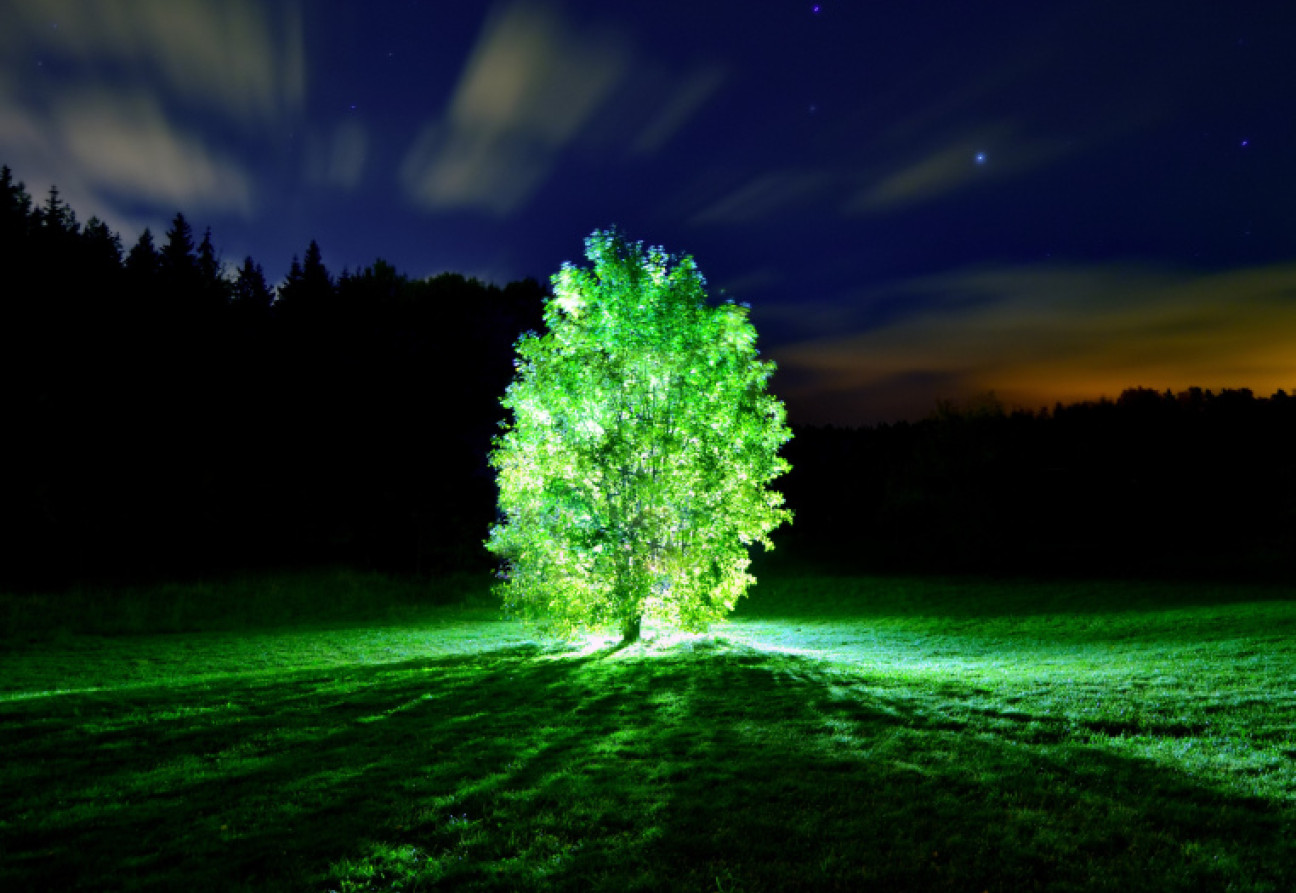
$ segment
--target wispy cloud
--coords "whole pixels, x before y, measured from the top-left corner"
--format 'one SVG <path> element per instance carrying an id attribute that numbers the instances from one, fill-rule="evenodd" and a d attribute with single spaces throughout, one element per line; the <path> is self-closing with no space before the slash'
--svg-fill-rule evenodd
<path id="1" fill-rule="evenodd" d="M 14 159 L 16 164 L 18 159 L 44 156 L 48 154 L 52 147 L 52 138 L 41 120 L 21 108 L 0 103 L 0 151 L 4 152 L 5 160 Z"/>
<path id="2" fill-rule="evenodd" d="M 3 44 L 7 53 L 46 56 L 88 77 L 110 71 L 131 86 L 156 85 L 168 96 L 219 108 L 232 121 L 261 126 L 297 111 L 305 94 L 305 65 L 300 9 L 289 3 L 284 20 L 275 21 L 268 17 L 265 4 L 240 0 L 7 0 Z"/>
<path id="3" fill-rule="evenodd" d="M 695 224 L 748 224 L 761 222 L 830 193 L 834 180 L 829 174 L 816 171 L 781 170 L 755 175 L 736 188 L 701 209 L 689 221 Z"/>
<path id="4" fill-rule="evenodd" d="M 711 63 L 680 75 L 664 73 L 646 78 L 645 91 L 651 97 L 644 103 L 649 115 L 630 148 L 636 155 L 651 155 L 661 150 L 720 90 L 727 78 L 727 72 L 721 65 Z"/>
<path id="5" fill-rule="evenodd" d="M 233 149 L 239 140 L 262 141 L 292 124 L 304 103 L 306 77 L 301 12 L 295 1 L 278 7 L 275 13 L 251 0 L 0 0 L 4 26 L 0 31 L 0 155 L 39 187 L 56 182 L 73 206 L 121 225 L 128 216 L 115 210 L 129 198 L 132 215 L 151 202 L 154 214 L 215 209 L 251 214 L 255 190 L 252 175 Z"/>
<path id="6" fill-rule="evenodd" d="M 177 128 L 147 95 L 122 96 L 100 92 L 86 92 L 62 99 L 51 115 L 57 140 L 79 177 L 98 191 L 182 207 L 194 204 L 248 213 L 251 209 L 253 188 L 249 178 L 237 164 L 207 148 L 204 141 Z"/>
<path id="7" fill-rule="evenodd" d="M 427 126 L 404 161 L 401 177 L 415 199 L 432 208 L 471 207 L 504 216 L 525 202 L 543 181 L 564 146 L 570 143 L 626 73 L 627 57 L 615 39 L 581 32 L 547 8 L 518 2 L 489 20 L 456 90 L 445 119 Z"/>
<path id="8" fill-rule="evenodd" d="M 973 63 L 966 77 L 951 78 L 945 68 L 920 66 L 896 76 L 895 89 L 863 98 L 859 116 L 878 125 L 858 157 L 859 178 L 843 185 L 847 197 L 842 210 L 851 215 L 881 215 L 943 200 L 986 181 L 1004 181 L 1054 167 L 1131 138 L 1169 119 L 1180 106 L 1179 93 L 1193 90 L 1182 74 L 1158 63 L 1156 53 L 1134 54 L 1088 72 L 1091 61 L 1075 57 L 1077 45 L 1107 51 L 1113 35 L 1083 5 L 1050 4 L 1041 16 L 1054 22 L 1035 41 L 1025 41 L 995 60 L 972 55 L 966 61 Z M 1049 85 L 1067 83 L 1083 77 L 1093 85 L 1080 104 L 1063 89 L 1056 90 L 1057 106 L 1048 105 Z M 1133 18 L 1155 15 L 1138 9 Z M 984 152 L 984 163 L 975 161 Z"/>
<path id="9" fill-rule="evenodd" d="M 678 73 L 652 64 L 619 32 L 574 23 L 554 8 L 530 2 L 511 2 L 487 21 L 444 115 L 424 127 L 406 156 L 399 176 L 411 199 L 429 209 L 467 208 L 503 217 L 525 205 L 541 188 L 565 152 L 583 140 L 618 146 L 620 151 L 641 155 L 659 152 L 716 93 L 725 79 L 721 67 L 706 64 Z"/>
<path id="10" fill-rule="evenodd" d="M 338 125 L 329 136 L 313 138 L 309 145 L 306 164 L 307 176 L 313 182 L 343 190 L 353 190 L 359 186 L 365 174 L 371 141 L 365 128 L 359 121 L 347 120 Z"/>
<path id="11" fill-rule="evenodd" d="M 1296 300 L 1296 265 L 1289 264 L 1204 274 L 1114 264 L 1089 267 L 1031 267 L 970 270 L 905 282 L 897 291 L 912 298 L 918 310 L 854 333 L 802 341 L 775 348 L 773 354 L 787 373 L 786 398 L 807 408 L 839 404 L 861 421 L 876 420 L 879 398 L 919 414 L 939 400 L 992 390 L 1010 403 L 1033 408 L 1053 403 L 1118 395 L 1124 388 L 1247 387 L 1262 391 L 1296 387 Z"/>
<path id="12" fill-rule="evenodd" d="M 1055 139 L 1025 135 L 1018 126 L 1003 125 L 969 131 L 926 150 L 917 160 L 906 161 L 873 177 L 847 201 L 844 210 L 849 214 L 876 213 L 932 201 L 987 180 L 1021 175 L 1061 158 L 1078 149 Z"/>

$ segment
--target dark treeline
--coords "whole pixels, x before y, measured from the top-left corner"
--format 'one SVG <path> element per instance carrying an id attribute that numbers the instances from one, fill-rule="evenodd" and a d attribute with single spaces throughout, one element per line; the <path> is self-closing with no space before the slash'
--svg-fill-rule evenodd
<path id="1" fill-rule="evenodd" d="M 453 274 L 410 280 L 381 260 L 364 269 L 332 275 L 313 241 L 276 289 L 251 257 L 228 275 L 207 231 L 199 239 L 180 213 L 160 238 L 147 231 L 129 249 L 98 219 L 81 224 L 54 188 L 37 204 L 5 167 L 0 173 L 0 259 L 4 280 L 0 309 L 0 407 L 6 458 L 0 471 L 0 583 L 30 585 L 211 573 L 252 566 L 342 561 L 398 572 L 415 572 L 485 561 L 479 545 L 493 516 L 494 487 L 484 456 L 501 414 L 498 399 L 512 374 L 512 345 L 521 331 L 540 327 L 543 288 L 532 279 L 499 288 Z"/>
<path id="2" fill-rule="evenodd" d="M 991 397 L 964 408 L 945 403 L 925 421 L 856 429 L 802 427 L 784 451 L 794 466 L 783 489 L 799 515 L 786 538 L 792 549 L 875 569 L 1025 573 L 1289 576 L 1296 567 L 1296 400 L 1282 391 L 1264 399 L 1245 389 L 1216 392 L 1194 388 L 1179 394 L 1132 387 L 1115 399 L 1030 412 L 1008 412 Z"/>
<path id="3" fill-rule="evenodd" d="M 81 224 L 53 188 L 38 205 L 4 167 L 0 172 L 0 408 L 5 457 L 0 468 L 0 585 L 42 586 L 216 573 L 246 568 L 343 562 L 402 574 L 489 565 L 481 544 L 495 515 L 495 489 L 485 457 L 502 412 L 498 401 L 513 372 L 513 344 L 520 332 L 541 327 L 543 287 L 531 279 L 499 288 L 451 274 L 411 280 L 381 260 L 362 270 L 331 275 L 313 241 L 275 288 L 251 257 L 228 274 L 207 231 L 199 239 L 181 214 L 159 238 L 146 230 L 130 249 L 98 219 Z M 1133 388 L 1116 400 L 1057 407 L 1037 413 L 1007 412 L 993 399 L 961 408 L 946 403 L 926 421 L 863 428 L 799 427 L 785 450 L 794 470 L 779 482 L 797 521 L 774 534 L 782 555 L 830 560 L 859 571 L 1138 572 L 1285 574 L 1296 571 L 1296 396 L 1257 397 L 1245 390 L 1166 393 Z"/>

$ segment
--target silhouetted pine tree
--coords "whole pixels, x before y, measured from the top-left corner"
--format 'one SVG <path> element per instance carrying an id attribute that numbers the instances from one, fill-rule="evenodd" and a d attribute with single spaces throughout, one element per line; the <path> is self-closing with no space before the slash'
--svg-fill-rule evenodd
<path id="1" fill-rule="evenodd" d="M 275 304 L 281 311 L 285 306 L 294 303 L 290 298 L 295 294 L 299 293 L 304 279 L 304 271 L 299 256 L 294 255 L 291 261 L 290 268 L 283 283 L 278 286 L 276 290 Z"/>
<path id="2" fill-rule="evenodd" d="M 295 255 L 286 280 L 278 289 L 277 304 L 284 315 L 315 320 L 332 309 L 335 286 L 333 280 L 323 262 L 320 247 L 313 239 L 308 248 L 303 263 Z"/>
<path id="3" fill-rule="evenodd" d="M 274 300 L 274 296 L 266 281 L 263 269 L 248 255 L 237 273 L 232 292 L 232 301 L 236 309 L 242 314 L 260 316 L 268 312 Z"/>
<path id="4" fill-rule="evenodd" d="M 35 222 L 31 198 L 22 182 L 15 179 L 9 166 L 0 167 L 0 286 L 0 405 L 3 409 L 6 459 L 0 465 L 0 552 L 13 557 L 10 561 L 42 564 L 48 523 L 40 511 L 42 481 L 35 476 L 44 444 L 36 426 L 43 420 L 42 407 L 48 389 L 41 371 L 43 345 L 35 342 L 40 322 L 40 289 L 36 286 L 43 273 L 33 262 L 33 233 Z"/>
<path id="5" fill-rule="evenodd" d="M 306 252 L 303 267 L 303 285 L 308 295 L 312 297 L 322 297 L 332 294 L 334 283 L 323 262 L 320 247 L 316 241 L 312 240 Z"/>
<path id="6" fill-rule="evenodd" d="M 208 226 L 197 249 L 197 267 L 200 284 L 200 297 L 202 305 L 209 309 L 218 309 L 228 304 L 232 295 L 232 284 L 225 278 L 221 262 L 213 244 L 211 230 Z"/>
<path id="7" fill-rule="evenodd" d="M 161 261 L 151 230 L 146 227 L 126 255 L 123 265 L 123 285 L 115 302 L 124 329 L 121 347 L 132 365 L 141 369 L 155 363 L 157 330 L 164 313 L 162 294 Z M 136 403 L 143 398 L 137 395 Z"/>
<path id="8" fill-rule="evenodd" d="M 139 286 L 156 279 L 161 269 L 160 256 L 156 248 L 153 236 L 150 229 L 146 227 L 142 232 L 136 243 L 126 255 L 125 267 L 133 286 Z"/>
<path id="9" fill-rule="evenodd" d="M 104 272 L 118 268 L 122 262 L 122 243 L 119 236 L 97 217 L 91 217 L 83 229 L 82 236 L 85 250 L 88 258 L 97 271 Z"/>
<path id="10" fill-rule="evenodd" d="M 0 267 L 3 271 L 5 294 L 0 301 L 0 346 L 10 350 L 25 337 L 33 299 L 35 266 L 32 262 L 32 237 L 37 218 L 32 209 L 32 200 L 23 183 L 15 180 L 9 167 L 4 165 L 0 170 Z"/>
<path id="11" fill-rule="evenodd" d="M 79 231 L 79 225 L 74 211 L 61 198 L 59 191 L 56 186 L 51 186 L 45 203 L 36 213 L 36 221 L 39 228 L 45 232 L 57 234 L 61 236 L 75 236 Z"/>
<path id="12" fill-rule="evenodd" d="M 196 296 L 202 281 L 195 249 L 192 228 L 182 213 L 177 213 L 173 219 L 171 227 L 166 234 L 166 239 L 160 251 L 160 268 L 164 289 L 172 295 L 171 300 L 173 309 L 183 306 Z"/>
<path id="13" fill-rule="evenodd" d="M 354 347 L 361 333 L 339 322 L 334 313 L 334 285 L 317 242 L 312 239 L 303 262 L 294 257 L 286 281 L 279 287 L 273 311 L 281 336 L 276 357 L 278 413 L 275 422 L 282 438 L 280 446 L 284 460 L 278 467 L 293 534 L 305 542 L 350 543 L 346 522 L 351 510 L 354 460 L 350 453 L 349 439 L 360 436 L 353 416 L 352 397 L 358 384 L 351 372 Z M 319 485 L 324 479 L 333 482 L 327 489 Z"/>
<path id="14" fill-rule="evenodd" d="M 11 169 L 7 166 L 0 166 L 0 252 L 0 256 L 13 257 L 16 247 L 27 238 L 32 224 L 32 200 L 23 183 L 14 179 Z"/>

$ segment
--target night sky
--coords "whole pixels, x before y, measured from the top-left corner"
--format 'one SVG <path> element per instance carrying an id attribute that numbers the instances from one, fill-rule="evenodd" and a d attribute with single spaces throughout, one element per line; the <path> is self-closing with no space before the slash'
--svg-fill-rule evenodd
<path id="1" fill-rule="evenodd" d="M 1296 3 L 1253 0 L 1031 0 L 1024 2 L 629 0 L 596 3 L 170 0 L 0 0 L 0 155 L 39 201 L 54 183 L 83 220 L 98 214 L 132 245 L 145 225 L 160 236 L 177 210 L 212 236 L 231 267 L 250 254 L 278 281 L 314 238 L 333 273 L 384 258 L 412 277 L 452 270 L 501 284 L 529 275 L 545 281 L 564 260 L 579 260 L 589 231 L 615 223 L 632 238 L 694 255 L 714 290 L 751 304 L 765 354 L 780 363 L 774 385 L 795 421 L 863 424 L 926 416 L 939 398 L 969 399 L 992 389 L 1007 405 L 1029 408 L 1116 395 L 1126 388 L 1250 387 L 1261 397 L 1296 384 Z"/>

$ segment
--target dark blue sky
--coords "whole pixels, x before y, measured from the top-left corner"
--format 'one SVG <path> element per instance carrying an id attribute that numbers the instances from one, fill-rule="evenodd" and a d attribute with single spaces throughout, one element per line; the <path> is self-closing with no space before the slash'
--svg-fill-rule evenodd
<path id="1" fill-rule="evenodd" d="M 1296 4 L 1273 2 L 1075 2 L 864 2 L 618 0 L 614 3 L 171 0 L 0 0 L 0 156 L 39 198 L 55 182 L 81 217 L 102 216 L 132 245 L 144 225 L 161 233 L 177 209 L 213 237 L 230 264 L 251 253 L 276 280 L 314 237 L 334 272 L 384 258 L 414 277 L 450 270 L 501 283 L 528 275 L 543 279 L 580 254 L 589 231 L 615 223 L 632 237 L 694 255 L 714 288 L 751 303 L 764 349 L 782 368 L 774 383 L 796 420 L 853 424 L 925 415 L 939 398 L 968 398 L 992 389 L 1011 406 L 1114 396 L 1127 386 L 1296 389 Z"/>

